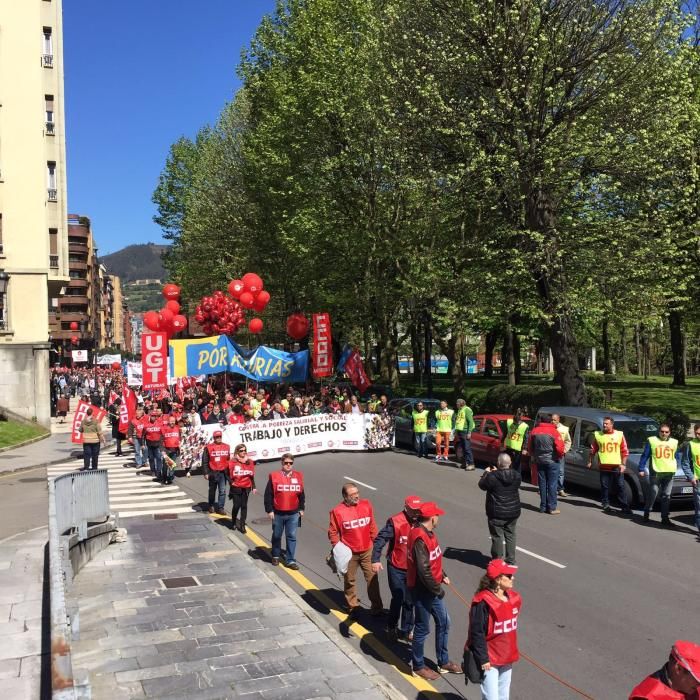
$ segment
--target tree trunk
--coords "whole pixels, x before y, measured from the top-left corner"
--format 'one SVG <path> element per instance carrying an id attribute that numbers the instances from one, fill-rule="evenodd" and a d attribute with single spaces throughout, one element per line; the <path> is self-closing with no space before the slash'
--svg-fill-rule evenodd
<path id="1" fill-rule="evenodd" d="M 424 365 L 424 369 L 426 377 L 427 394 L 428 398 L 432 398 L 433 394 L 432 360 L 432 330 L 430 313 L 426 310 L 425 314 L 424 327 L 425 334 L 424 349 L 425 356 Z"/>
<path id="2" fill-rule="evenodd" d="M 669 315 L 669 321 L 671 348 L 673 367 L 673 379 L 672 386 L 681 387 L 686 387 L 685 354 L 685 340 L 682 328 L 682 318 L 680 312 L 676 309 L 672 309 Z"/>
<path id="3" fill-rule="evenodd" d="M 522 370 L 521 347 L 520 339 L 517 332 L 513 331 L 512 336 L 513 358 L 515 384 L 520 384 L 522 377 Z"/>
<path id="4" fill-rule="evenodd" d="M 378 326 L 379 344 L 378 342 L 379 366 L 379 374 L 381 382 L 389 385 L 394 389 L 398 388 L 399 382 L 397 367 L 397 350 L 393 330 L 390 322 L 388 318 L 380 319 Z"/>
<path id="5" fill-rule="evenodd" d="M 623 325 L 620 330 L 618 361 L 621 373 L 625 374 L 629 374 L 629 369 L 627 347 L 627 342 L 626 327 Z"/>
<path id="6" fill-rule="evenodd" d="M 604 373 L 608 374 L 612 374 L 611 359 L 611 346 L 609 332 L 609 320 L 606 316 L 602 322 L 602 339 L 603 349 Z"/>
<path id="7" fill-rule="evenodd" d="M 375 373 L 373 366 L 371 332 L 369 327 L 365 325 L 363 329 L 364 361 L 363 362 L 366 374 L 371 380 Z"/>
<path id="8" fill-rule="evenodd" d="M 634 338 L 636 358 L 636 375 L 643 375 L 642 361 L 641 344 L 640 334 L 641 336 L 640 325 L 635 323 L 634 334 Z"/>
<path id="9" fill-rule="evenodd" d="M 493 355 L 498 338 L 498 334 L 496 330 L 488 331 L 485 337 L 485 356 L 484 377 L 492 378 L 493 374 Z"/>
<path id="10" fill-rule="evenodd" d="M 514 345 L 513 341 L 514 335 L 510 323 L 508 322 L 505 327 L 504 334 L 503 352 L 502 361 L 502 372 L 508 376 L 508 384 L 512 386 L 516 385 L 516 377 L 514 353 Z"/>
<path id="11" fill-rule="evenodd" d="M 420 327 L 418 321 L 414 321 L 410 327 L 410 338 L 413 362 L 413 380 L 416 384 L 421 382 L 422 352 L 422 347 L 420 333 Z"/>
<path id="12" fill-rule="evenodd" d="M 555 373 L 558 378 L 562 391 L 563 405 L 572 406 L 586 406 L 585 386 L 578 368 L 577 350 L 568 315 L 555 316 L 550 335 L 550 343 L 555 365 Z"/>

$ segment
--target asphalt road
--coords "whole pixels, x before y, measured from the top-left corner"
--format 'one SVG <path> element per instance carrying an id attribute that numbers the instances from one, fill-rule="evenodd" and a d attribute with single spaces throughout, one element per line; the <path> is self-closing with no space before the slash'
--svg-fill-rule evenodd
<path id="1" fill-rule="evenodd" d="M 699 547 L 690 511 L 674 511 L 671 516 L 680 526 L 678 531 L 669 531 L 654 525 L 642 525 L 640 515 L 627 519 L 600 511 L 594 493 L 580 493 L 562 502 L 560 517 L 537 513 L 539 498 L 531 485 L 522 490 L 523 512 L 518 525 L 518 546 L 524 549 L 518 553 L 519 572 L 515 584 L 524 601 L 519 630 L 520 649 L 537 663 L 596 700 L 623 699 L 640 679 L 663 664 L 676 638 L 699 640 L 700 600 L 696 592 Z M 480 470 L 470 473 L 401 453 L 329 453 L 298 458 L 294 467 L 304 471 L 308 505 L 299 538 L 297 558 L 305 575 L 337 601 L 342 603 L 341 583 L 323 563 L 329 548 L 326 532 L 329 511 L 340 499 L 341 484 L 349 478 L 360 484 L 360 494 L 373 502 L 380 528 L 388 516 L 400 510 L 406 495 L 413 494 L 436 501 L 447 513 L 440 520 L 438 532 L 445 558 L 444 565 L 454 587 L 468 601 L 474 593 L 489 557 L 490 542 L 484 512 L 484 493 L 477 488 Z M 513 672 L 512 700 L 550 699 L 583 697 L 522 658 Z M 452 622 L 449 645 L 452 659 L 460 662 L 467 631 L 467 607 L 452 590 L 446 595 Z M 267 521 L 253 522 L 264 517 L 262 494 L 268 473 L 279 465 L 265 462 L 256 468 L 260 495 L 250 497 L 249 525 L 267 540 L 271 529 Z M 433 684 L 447 698 L 479 698 L 478 688 L 465 688 L 463 676 L 443 677 Z M 365 645 L 352 640 L 409 697 L 416 697 L 416 692 Z M 180 479 L 177 484 L 197 501 L 206 501 L 207 482 L 196 474 L 191 480 Z M 382 625 L 366 615 L 360 621 L 381 636 Z M 385 573 L 380 574 L 385 607 L 390 599 Z M 426 643 L 426 658 L 434 660 L 433 636 Z M 408 649 L 399 644 L 393 649 L 408 661 Z M 364 603 L 368 605 L 363 581 L 358 585 Z"/>
<path id="2" fill-rule="evenodd" d="M 36 468 L 13 473 L 7 473 L 0 475 L 0 540 L 30 529 L 47 525 L 48 511 L 48 495 L 46 483 L 46 468 Z"/>

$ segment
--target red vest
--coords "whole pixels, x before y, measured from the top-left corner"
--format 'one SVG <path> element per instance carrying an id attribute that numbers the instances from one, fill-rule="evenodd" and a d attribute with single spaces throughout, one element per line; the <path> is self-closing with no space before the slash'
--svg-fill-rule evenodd
<path id="1" fill-rule="evenodd" d="M 228 424 L 236 424 L 245 423 L 245 418 L 242 414 L 230 413 L 228 419 Z"/>
<path id="2" fill-rule="evenodd" d="M 303 480 L 303 473 L 296 471 L 291 471 L 289 477 L 285 476 L 280 469 L 270 473 L 269 477 L 272 485 L 273 493 L 273 509 L 276 511 L 296 511 L 299 507 L 299 496 L 304 491 Z"/>
<path id="3" fill-rule="evenodd" d="M 472 605 L 484 601 L 489 608 L 488 627 L 486 633 L 486 640 L 490 663 L 495 666 L 500 666 L 510 664 L 519 660 L 519 653 L 517 645 L 517 634 L 518 618 L 522 604 L 522 599 L 519 593 L 513 590 L 509 592 L 507 601 L 502 601 L 492 591 L 484 590 L 473 596 Z"/>
<path id="4" fill-rule="evenodd" d="M 407 587 L 414 588 L 417 582 L 417 570 L 414 555 L 414 548 L 416 541 L 420 539 L 425 543 L 429 556 L 431 572 L 434 579 L 440 584 L 443 580 L 442 557 L 442 551 L 437 536 L 433 533 L 432 537 L 423 526 L 417 525 L 409 530 L 409 534 L 407 548 Z"/>
<path id="5" fill-rule="evenodd" d="M 230 461 L 229 470 L 230 481 L 232 486 L 245 489 L 252 488 L 255 469 L 255 463 L 248 458 L 244 463 L 235 458 Z"/>
<path id="6" fill-rule="evenodd" d="M 359 553 L 367 551 L 371 546 L 370 526 L 374 518 L 372 506 L 368 500 L 360 500 L 356 506 L 349 506 L 342 502 L 331 511 L 331 515 L 334 519 L 342 542 L 351 549 L 353 553 Z"/>
<path id="7" fill-rule="evenodd" d="M 141 418 L 136 417 L 132 418 L 131 423 L 134 429 L 134 436 L 139 439 L 142 439 L 144 434 L 144 429 L 147 422 L 146 416 L 139 417 Z"/>
<path id="8" fill-rule="evenodd" d="M 407 551 L 409 535 L 412 528 L 411 523 L 407 520 L 404 510 L 399 513 L 394 515 L 390 519 L 393 525 L 394 533 L 394 538 L 393 545 L 389 561 L 392 566 L 403 570 L 407 570 Z"/>
<path id="9" fill-rule="evenodd" d="M 145 437 L 148 442 L 159 442 L 162 436 L 162 424 L 157 420 L 153 423 L 149 422 L 145 423 L 144 428 L 144 433 Z"/>
<path id="10" fill-rule="evenodd" d="M 629 700 L 685 700 L 686 696 L 670 688 L 653 676 L 649 676 L 637 686 L 633 690 L 629 697 Z"/>
<path id="11" fill-rule="evenodd" d="M 176 425 L 174 426 L 164 426 L 162 430 L 164 441 L 164 447 L 167 449 L 177 449 L 180 445 L 180 427 Z"/>
<path id="12" fill-rule="evenodd" d="M 213 442 L 206 445 L 209 456 L 209 468 L 213 471 L 223 471 L 229 468 L 230 454 L 230 446 L 226 443 L 217 444 Z"/>

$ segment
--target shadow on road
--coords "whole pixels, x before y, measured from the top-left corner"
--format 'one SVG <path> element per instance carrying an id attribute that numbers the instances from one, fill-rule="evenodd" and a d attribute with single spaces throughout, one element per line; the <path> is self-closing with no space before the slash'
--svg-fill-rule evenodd
<path id="1" fill-rule="evenodd" d="M 484 570 L 490 560 L 490 557 L 477 550 L 469 549 L 463 549 L 452 547 L 447 547 L 443 553 L 444 558 L 458 561 Z"/>

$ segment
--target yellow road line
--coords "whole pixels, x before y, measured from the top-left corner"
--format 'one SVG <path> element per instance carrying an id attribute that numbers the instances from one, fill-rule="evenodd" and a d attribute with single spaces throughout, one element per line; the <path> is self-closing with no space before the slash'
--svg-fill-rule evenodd
<path id="1" fill-rule="evenodd" d="M 357 622 L 348 623 L 348 614 L 338 609 L 336 603 L 300 572 L 282 567 L 283 571 L 293 579 L 304 589 L 311 594 L 320 602 L 337 618 L 347 624 L 348 629 L 369 646 L 390 665 L 409 683 L 419 691 L 431 693 L 430 697 L 436 700 L 444 700 L 443 696 L 429 683 L 423 679 L 413 676 L 410 669 L 397 655 L 380 642 L 372 632 Z M 246 535 L 258 548 L 269 550 L 267 543 L 248 526 Z"/>

